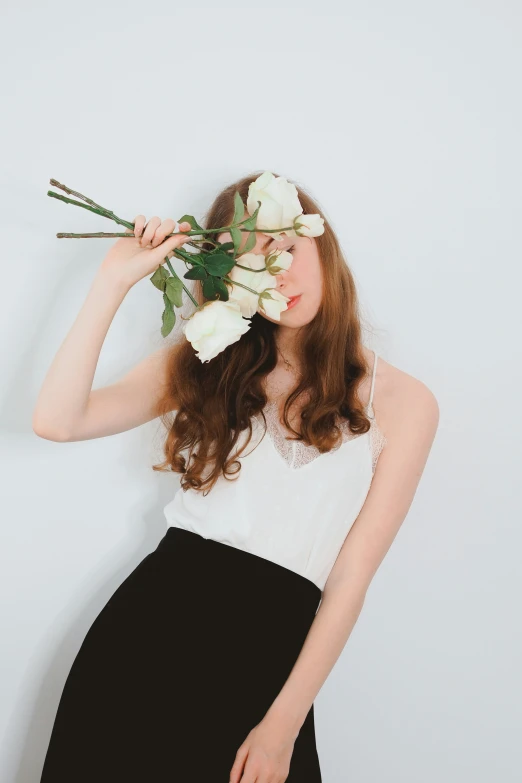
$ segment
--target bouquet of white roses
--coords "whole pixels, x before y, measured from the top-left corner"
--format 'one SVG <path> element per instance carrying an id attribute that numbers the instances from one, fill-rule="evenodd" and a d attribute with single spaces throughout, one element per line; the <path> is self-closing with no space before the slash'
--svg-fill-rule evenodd
<path id="1" fill-rule="evenodd" d="M 286 251 L 275 251 L 267 255 L 250 252 L 256 243 L 256 231 L 268 234 L 279 240 L 283 232 L 288 236 L 320 236 L 324 231 L 324 219 L 318 214 L 304 215 L 295 186 L 282 177 L 276 177 L 266 170 L 249 187 L 246 209 L 240 194 L 236 191 L 234 199 L 234 216 L 230 225 L 211 229 L 202 228 L 192 215 L 184 215 L 177 224 L 187 222 L 191 228 L 186 234 L 192 238 L 187 244 L 197 252 L 190 252 L 181 246 L 171 251 L 189 267 L 182 277 L 187 280 L 200 280 L 205 301 L 200 307 L 190 291 L 176 273 L 167 257 L 150 278 L 152 284 L 162 292 L 164 305 L 161 333 L 165 337 L 172 331 L 176 320 L 175 308 L 182 307 L 184 291 L 197 307 L 182 330 L 202 362 L 208 361 L 237 340 L 250 328 L 250 319 L 258 310 L 278 321 L 289 299 L 276 290 L 276 275 L 291 266 L 293 255 Z M 101 237 L 133 237 L 133 224 L 118 217 L 111 211 L 52 179 L 51 184 L 81 199 L 85 204 L 49 190 L 48 195 L 70 204 L 80 206 L 108 218 L 130 230 L 124 233 L 57 234 L 58 238 Z M 229 232 L 232 242 L 219 243 L 213 235 Z M 243 232 L 249 233 L 239 256 Z M 203 250 L 202 244 L 212 245 L 212 250 Z"/>

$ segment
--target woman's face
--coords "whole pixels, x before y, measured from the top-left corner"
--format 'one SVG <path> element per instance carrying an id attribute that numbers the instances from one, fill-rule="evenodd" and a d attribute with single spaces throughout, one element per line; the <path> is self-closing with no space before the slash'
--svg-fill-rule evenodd
<path id="1" fill-rule="evenodd" d="M 271 236 L 260 232 L 256 232 L 256 244 L 250 252 L 267 256 L 276 250 L 284 250 L 290 252 L 293 258 L 290 268 L 275 276 L 277 290 L 287 297 L 300 296 L 290 309 L 283 310 L 280 315 L 280 320 L 272 319 L 260 311 L 261 315 L 268 320 L 281 325 L 296 328 L 302 327 L 312 321 L 318 311 L 322 298 L 322 271 L 317 244 L 315 238 L 303 237 L 287 237 L 283 234 L 280 241 L 275 241 Z M 218 241 L 223 242 L 232 241 L 229 232 L 225 232 L 218 235 Z M 240 254 L 248 236 L 248 232 L 243 232 L 243 237 Z M 245 218 L 250 217 L 245 213 Z"/>

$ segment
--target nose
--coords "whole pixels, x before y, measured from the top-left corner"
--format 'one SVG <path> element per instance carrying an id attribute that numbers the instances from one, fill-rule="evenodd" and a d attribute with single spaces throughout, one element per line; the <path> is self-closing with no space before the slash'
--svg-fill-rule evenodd
<path id="1" fill-rule="evenodd" d="M 276 288 L 281 288 L 284 286 L 286 279 L 286 271 L 288 270 L 284 270 L 284 271 L 276 275 Z"/>

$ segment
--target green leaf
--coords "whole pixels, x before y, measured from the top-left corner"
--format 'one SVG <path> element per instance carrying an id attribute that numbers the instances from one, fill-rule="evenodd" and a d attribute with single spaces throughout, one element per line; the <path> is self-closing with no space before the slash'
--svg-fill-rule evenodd
<path id="1" fill-rule="evenodd" d="M 255 231 L 252 231 L 248 236 L 246 243 L 242 252 L 243 254 L 249 252 L 255 246 L 256 242 L 256 235 Z"/>
<path id="2" fill-rule="evenodd" d="M 170 272 L 164 267 L 160 265 L 156 270 L 153 275 L 149 278 L 155 287 L 162 291 L 165 291 L 166 281 L 170 276 Z"/>
<path id="3" fill-rule="evenodd" d="M 200 230 L 203 234 L 204 229 L 200 226 L 192 215 L 184 215 L 178 220 L 178 224 L 182 223 L 186 221 L 191 225 L 192 230 Z"/>
<path id="4" fill-rule="evenodd" d="M 221 276 L 228 274 L 235 265 L 235 260 L 225 253 L 217 253 L 208 256 L 206 263 L 206 270 L 210 275 Z"/>
<path id="5" fill-rule="evenodd" d="M 262 203 L 258 201 L 258 206 L 255 211 L 245 222 L 242 227 L 246 229 L 253 230 L 256 228 L 257 216 L 259 212 Z"/>
<path id="6" fill-rule="evenodd" d="M 203 292 L 204 296 L 208 299 L 215 299 L 217 295 L 216 294 L 215 281 L 216 283 L 217 278 L 210 276 L 203 282 Z"/>
<path id="7" fill-rule="evenodd" d="M 224 281 L 219 278 L 214 278 L 214 287 L 216 292 L 219 296 L 219 299 L 223 301 L 229 301 L 229 290 L 227 286 Z"/>
<path id="8" fill-rule="evenodd" d="M 166 337 L 172 330 L 175 324 L 176 316 L 171 303 L 166 294 L 164 292 L 163 299 L 165 304 L 165 308 L 162 314 L 162 322 L 161 333 L 163 337 Z"/>
<path id="9" fill-rule="evenodd" d="M 232 223 L 238 223 L 243 219 L 245 211 L 245 207 L 242 198 L 237 190 L 234 197 L 234 215 Z"/>
<path id="10" fill-rule="evenodd" d="M 165 293 L 169 300 L 173 305 L 177 307 L 181 307 L 183 303 L 183 297 L 182 299 L 183 289 L 183 285 L 180 279 L 171 276 L 166 282 L 166 286 Z"/>
<path id="11" fill-rule="evenodd" d="M 232 242 L 227 242 L 219 245 L 215 250 L 216 252 L 232 250 L 234 247 L 234 243 Z"/>
<path id="12" fill-rule="evenodd" d="M 203 280 L 207 278 L 207 274 L 206 269 L 202 266 L 198 265 L 193 267 L 186 272 L 183 276 L 185 279 L 196 280 Z"/>
<path id="13" fill-rule="evenodd" d="M 242 237 L 242 233 L 237 227 L 230 228 L 230 234 L 231 234 L 234 246 L 234 252 L 236 255 L 241 245 Z"/>

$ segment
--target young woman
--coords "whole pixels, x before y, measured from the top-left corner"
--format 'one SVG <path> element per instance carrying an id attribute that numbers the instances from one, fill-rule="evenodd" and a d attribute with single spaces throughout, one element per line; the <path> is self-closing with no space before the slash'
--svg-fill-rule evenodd
<path id="1" fill-rule="evenodd" d="M 36 435 L 56 441 L 76 441 L 116 434 L 159 417 L 166 424 L 165 461 L 153 468 L 180 473 L 181 486 L 165 509 L 168 532 L 117 589 L 88 631 L 65 682 L 44 764 L 42 783 L 188 782 L 215 783 L 320 783 L 321 773 L 315 738 L 313 701 L 339 656 L 362 609 L 368 587 L 408 511 L 429 454 L 438 424 L 438 405 L 431 391 L 420 381 L 383 360 L 362 344 L 356 288 L 334 233 L 326 220 L 322 236 L 273 238 L 259 231 L 253 252 L 262 253 L 278 248 L 292 252 L 293 263 L 276 277 L 278 290 L 290 299 L 278 322 L 257 311 L 247 332 L 210 361 L 202 363 L 185 337 L 156 351 L 115 384 L 92 391 L 92 381 L 104 338 L 114 315 L 130 287 L 153 272 L 188 237 L 172 234 L 176 221 L 136 217 L 133 238 L 117 240 L 103 260 L 84 305 L 48 371 L 35 408 L 33 426 Z M 221 191 L 206 216 L 206 228 L 226 227 L 232 219 L 236 189 L 245 201 L 255 173 Z M 298 187 L 299 201 L 308 215 L 322 212 L 310 196 Z M 204 300 L 199 281 L 193 291 L 200 305 Z"/>

